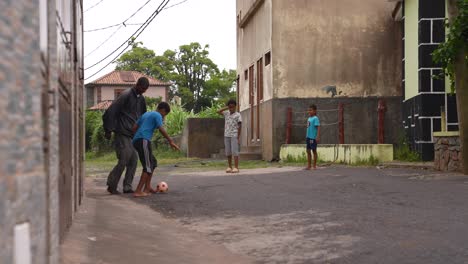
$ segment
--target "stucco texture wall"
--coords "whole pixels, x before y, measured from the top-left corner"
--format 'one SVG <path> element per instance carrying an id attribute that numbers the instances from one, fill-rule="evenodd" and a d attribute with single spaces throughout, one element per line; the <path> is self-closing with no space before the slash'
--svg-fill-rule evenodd
<path id="1" fill-rule="evenodd" d="M 297 97 L 330 97 L 323 88 L 328 85 L 335 85 L 340 96 L 356 97 L 367 96 L 401 96 L 401 38 L 399 24 L 393 21 L 391 14 L 395 4 L 384 0 L 331 0 L 297 1 L 279 0 L 273 2 L 273 17 L 272 50 L 274 98 Z"/>
<path id="2" fill-rule="evenodd" d="M 181 148 L 184 153 L 186 153 L 187 157 L 208 158 L 213 154 L 219 153 L 224 147 L 224 119 L 220 118 L 190 118 L 186 121 L 181 141 Z"/>
<path id="3" fill-rule="evenodd" d="M 124 90 L 130 88 L 128 87 L 123 87 L 125 86 L 120 87 L 110 86 L 105 86 L 101 87 L 101 101 L 111 100 L 115 100 L 115 90 L 123 89 Z M 148 88 L 148 89 L 143 96 L 155 98 L 161 97 L 163 101 L 166 101 L 166 87 L 158 86 L 152 86 Z"/>
<path id="4" fill-rule="evenodd" d="M 256 74 L 258 70 L 256 64 L 259 59 L 263 58 L 263 81 L 264 101 L 268 100 L 272 98 L 272 70 L 271 65 L 264 67 L 264 57 L 267 52 L 271 51 L 271 41 L 272 27 L 271 16 L 272 0 L 265 0 L 246 25 L 242 28 L 237 23 L 237 69 L 240 79 L 240 90 L 239 97 L 240 109 L 243 110 L 249 107 L 249 78 L 245 78 L 245 71 L 248 71 L 250 66 L 254 66 L 254 80 L 252 80 L 255 88 L 257 80 Z M 243 18 L 252 6 L 255 0 L 237 0 L 237 14 L 239 17 L 238 23 Z M 257 96 L 256 89 L 254 89 L 255 96 Z"/>

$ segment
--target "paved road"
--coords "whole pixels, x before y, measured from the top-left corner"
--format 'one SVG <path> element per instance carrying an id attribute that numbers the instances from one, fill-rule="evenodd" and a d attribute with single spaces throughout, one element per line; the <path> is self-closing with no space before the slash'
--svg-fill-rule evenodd
<path id="1" fill-rule="evenodd" d="M 245 171 L 238 175 L 226 174 L 218 172 L 164 173 L 156 179 L 168 181 L 170 188 L 169 194 L 154 195 L 138 201 L 183 224 L 186 228 L 199 232 L 210 240 L 223 245 L 233 253 L 251 257 L 260 263 L 468 263 L 468 178 L 457 175 L 444 175 L 421 170 L 330 167 L 309 172 L 293 168 L 262 169 Z"/>

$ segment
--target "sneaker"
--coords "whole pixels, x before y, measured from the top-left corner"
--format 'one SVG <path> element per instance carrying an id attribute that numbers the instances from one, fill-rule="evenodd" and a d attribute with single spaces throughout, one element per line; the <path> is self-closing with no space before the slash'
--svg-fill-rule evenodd
<path id="1" fill-rule="evenodd" d="M 134 193 L 135 192 L 131 189 L 127 190 L 122 191 L 126 194 Z"/>
<path id="2" fill-rule="evenodd" d="M 108 186 L 107 191 L 112 195 L 117 195 L 121 194 L 119 191 L 112 189 L 109 187 Z"/>
<path id="3" fill-rule="evenodd" d="M 238 168 L 234 168 L 232 171 L 232 173 L 239 173 L 239 169 Z"/>
<path id="4" fill-rule="evenodd" d="M 233 169 L 232 171 L 232 167 L 231 169 L 230 167 L 226 169 L 226 173 L 232 173 Z"/>

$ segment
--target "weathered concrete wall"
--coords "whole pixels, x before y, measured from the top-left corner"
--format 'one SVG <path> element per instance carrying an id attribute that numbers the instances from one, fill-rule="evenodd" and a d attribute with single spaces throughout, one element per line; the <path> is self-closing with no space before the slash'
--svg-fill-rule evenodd
<path id="1" fill-rule="evenodd" d="M 321 143 L 326 144 L 335 144 L 339 143 L 338 132 L 338 111 L 330 111 L 337 110 L 339 103 L 344 103 L 344 122 L 345 144 L 376 144 L 378 139 L 378 103 L 379 99 L 384 99 L 387 106 L 387 111 L 385 114 L 385 143 L 394 144 L 398 143 L 398 138 L 402 131 L 401 120 L 401 98 L 397 97 L 378 98 L 374 97 L 368 97 L 366 98 L 296 98 L 274 99 L 261 104 L 261 118 L 260 122 L 261 132 L 261 147 L 264 160 L 269 160 L 278 159 L 281 145 L 285 144 L 286 137 L 287 115 L 287 108 L 292 106 L 293 116 L 291 134 L 291 144 L 305 144 L 306 125 L 308 105 L 316 104 L 318 108 L 318 115 L 321 121 Z M 243 124 L 241 144 L 243 148 L 254 145 L 250 140 L 249 132 L 251 115 L 250 114 L 250 108 L 241 112 L 243 120 Z"/>
<path id="2" fill-rule="evenodd" d="M 246 150 L 248 153 L 249 147 L 260 147 L 261 149 L 263 159 L 270 161 L 276 158 L 273 154 L 273 146 L 272 142 L 274 133 L 273 128 L 274 121 L 272 120 L 277 117 L 272 113 L 276 112 L 273 108 L 273 99 L 265 102 L 261 103 L 260 108 L 260 142 L 253 142 L 250 134 L 251 118 L 251 114 L 250 109 L 245 110 L 241 112 L 242 120 L 242 133 L 240 142 L 242 151 Z M 257 123 L 256 122 L 257 114 L 256 116 L 257 107 L 254 110 L 254 126 L 256 127 Z"/>
<path id="3" fill-rule="evenodd" d="M 377 160 L 380 162 L 388 162 L 393 161 L 393 144 L 345 144 L 341 145 L 319 144 L 317 149 L 318 157 L 321 161 L 349 164 L 353 164 L 370 161 L 372 159 Z M 298 162 L 303 162 L 307 161 L 305 144 L 294 145 L 296 144 L 287 144 L 281 146 L 280 157 L 281 161 Z"/>
<path id="4" fill-rule="evenodd" d="M 462 158 L 461 148 L 459 134 L 458 132 L 435 132 L 434 135 L 434 169 L 441 171 L 462 171 L 463 167 Z"/>
<path id="5" fill-rule="evenodd" d="M 209 158 L 211 154 L 219 153 L 220 150 L 224 148 L 224 119 L 218 118 L 189 118 L 186 122 L 181 142 L 181 150 L 186 153 L 187 157 Z"/>
<path id="6" fill-rule="evenodd" d="M 374 96 L 401 96 L 401 38 L 399 24 L 394 22 L 391 16 L 394 4 L 384 0 L 329 0 L 299 1 L 279 0 L 273 2 L 272 62 L 273 66 L 273 94 L 274 98 L 298 97 L 302 98 L 313 97 L 330 97 L 322 87 L 335 84 L 339 96 L 357 97 Z"/>
<path id="7" fill-rule="evenodd" d="M 237 13 L 238 17 L 237 36 L 237 72 L 240 78 L 240 85 L 239 101 L 241 111 L 249 107 L 249 78 L 246 79 L 245 72 L 248 71 L 250 66 L 254 66 L 254 80 L 252 80 L 255 88 L 258 80 L 256 74 L 258 70 L 256 62 L 263 57 L 263 65 L 265 65 L 264 55 L 271 50 L 272 27 L 271 16 L 272 0 L 265 0 L 250 20 L 244 27 L 240 27 L 239 22 L 244 17 L 256 0 L 237 0 Z M 263 66 L 263 100 L 266 101 L 273 97 L 272 90 L 272 69 L 271 64 L 267 66 Z M 255 102 L 257 97 L 257 91 L 254 87 Z"/>
<path id="8" fill-rule="evenodd" d="M 385 143 L 394 144 L 398 142 L 398 137 L 402 129 L 401 124 L 401 97 L 395 97 L 379 98 L 373 97 L 365 98 L 319 98 L 311 99 L 297 98 L 273 99 L 273 129 L 272 152 L 274 157 L 278 157 L 281 145 L 285 143 L 286 136 L 287 112 L 287 107 L 292 107 L 293 112 L 306 112 L 309 105 L 313 104 L 317 105 L 319 111 L 318 115 L 321 120 L 322 128 L 321 143 L 326 144 L 335 144 L 339 142 L 338 135 L 338 125 L 327 126 L 327 124 L 336 123 L 338 120 L 338 111 L 330 111 L 322 112 L 321 110 L 337 109 L 340 102 L 344 103 L 344 132 L 346 144 L 373 144 L 377 143 L 378 137 L 378 100 L 383 99 L 386 101 L 387 109 L 385 116 Z M 291 143 L 303 144 L 305 140 L 306 129 L 305 126 L 293 126 L 291 136 Z M 293 114 L 293 124 L 305 124 L 307 117 L 305 113 Z"/>

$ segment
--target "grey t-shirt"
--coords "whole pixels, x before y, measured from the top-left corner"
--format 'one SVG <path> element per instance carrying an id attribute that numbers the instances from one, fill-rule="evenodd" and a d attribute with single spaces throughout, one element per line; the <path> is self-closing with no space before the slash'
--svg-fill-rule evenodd
<path id="1" fill-rule="evenodd" d="M 225 120 L 225 131 L 224 136 L 227 137 L 237 137 L 238 135 L 238 129 L 242 121 L 241 114 L 237 112 L 231 114 L 230 111 L 227 110 L 223 112 L 223 113 Z"/>

